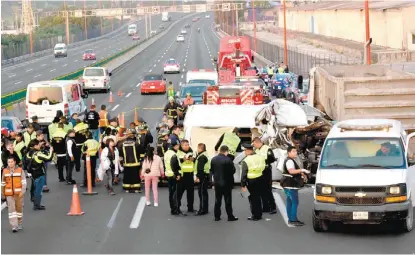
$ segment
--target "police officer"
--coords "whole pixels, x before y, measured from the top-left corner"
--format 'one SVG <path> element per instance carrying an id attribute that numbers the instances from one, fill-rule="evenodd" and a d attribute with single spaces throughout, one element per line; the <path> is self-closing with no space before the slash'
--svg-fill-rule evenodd
<path id="1" fill-rule="evenodd" d="M 173 215 L 180 215 L 184 216 L 180 209 L 178 198 L 178 191 L 181 187 L 180 186 L 181 172 L 180 163 L 177 156 L 177 153 L 180 147 L 180 142 L 176 139 L 171 141 L 170 147 L 164 155 L 164 161 L 166 169 L 165 174 L 168 179 L 169 201 L 172 216 Z"/>
<path id="2" fill-rule="evenodd" d="M 215 146 L 215 151 L 217 152 L 220 147 L 226 145 L 229 149 L 228 157 L 230 157 L 232 161 L 233 159 L 234 161 L 236 151 L 240 151 L 241 147 L 241 140 L 238 136 L 238 128 L 233 128 L 235 129 L 231 132 L 225 132 L 219 139 L 216 145 Z"/>
<path id="3" fill-rule="evenodd" d="M 179 113 L 178 112 L 180 111 L 181 107 L 179 104 L 175 102 L 174 97 L 169 97 L 169 101 L 164 108 L 164 114 L 166 114 L 169 118 L 173 118 L 174 120 L 175 125 L 177 125 L 178 121 L 178 117 Z"/>
<path id="4" fill-rule="evenodd" d="M 52 136 L 51 144 L 54 149 L 57 158 L 57 162 L 58 174 L 59 182 L 64 182 L 66 181 L 63 175 L 63 171 L 66 164 L 66 157 L 67 151 L 65 139 L 67 134 L 64 130 L 64 125 L 63 123 L 59 123 Z"/>
<path id="5" fill-rule="evenodd" d="M 190 147 L 188 140 L 182 140 L 181 143 L 180 149 L 176 154 L 179 160 L 180 165 L 182 173 L 181 184 L 182 182 L 182 189 L 179 190 L 178 203 L 179 201 L 179 208 L 181 205 L 181 198 L 186 190 L 187 202 L 188 212 L 193 214 L 194 210 L 193 206 L 194 202 L 194 162 L 193 151 Z"/>
<path id="6" fill-rule="evenodd" d="M 71 130 L 68 131 L 66 141 L 65 140 L 66 148 L 66 156 L 67 160 L 66 175 L 66 181 L 68 185 L 72 184 L 76 184 L 76 183 L 72 178 L 72 173 L 76 163 L 75 160 L 75 156 L 74 154 L 77 149 L 75 139 L 75 131 L 71 129 Z"/>
<path id="7" fill-rule="evenodd" d="M 86 187 L 87 185 L 87 167 L 86 156 L 88 156 L 89 154 L 91 165 L 91 175 L 92 187 L 96 186 L 95 185 L 96 175 L 96 166 L 98 155 L 99 146 L 100 146 L 99 142 L 93 138 L 93 134 L 90 132 L 88 132 L 87 135 L 88 140 L 85 141 L 81 149 L 81 150 L 83 154 L 82 158 L 84 159 L 84 174 L 83 183 L 80 187 Z"/>
<path id="8" fill-rule="evenodd" d="M 32 124 L 30 124 L 27 126 L 27 130 L 23 135 L 26 147 L 29 147 L 29 143 L 33 140 L 36 139 L 36 133 Z"/>
<path id="9" fill-rule="evenodd" d="M 74 152 L 73 150 L 73 155 L 75 159 L 75 166 L 76 172 L 80 172 L 81 166 L 81 148 L 87 139 L 88 125 L 83 122 L 80 121 L 82 120 L 77 119 L 76 122 L 77 123 L 74 128 L 75 133 L 75 137 L 74 137 L 76 144 L 76 148 Z"/>
<path id="10" fill-rule="evenodd" d="M 171 141 L 176 140 L 180 141 L 179 134 L 180 136 L 180 131 L 181 131 L 179 127 L 177 126 L 173 126 L 172 128 L 172 132 L 170 136 L 169 135 L 168 144 L 172 143 L 171 142 Z"/>
<path id="11" fill-rule="evenodd" d="M 276 161 L 274 154 L 272 150 L 269 146 L 263 144 L 263 143 L 259 137 L 256 137 L 253 141 L 253 145 L 255 148 L 255 153 L 263 157 L 265 161 L 266 166 L 263 172 L 264 188 L 264 192 L 261 197 L 262 201 L 262 208 L 263 212 L 268 212 L 271 214 L 277 213 L 275 200 L 272 193 L 272 169 L 271 164 Z"/>
<path id="12" fill-rule="evenodd" d="M 208 193 L 208 189 L 210 169 L 210 160 L 208 157 L 206 150 L 206 145 L 200 142 L 198 145 L 198 154 L 197 154 L 194 166 L 195 166 L 196 178 L 196 183 L 199 183 L 198 191 L 199 199 L 199 210 L 196 215 L 204 215 L 208 213 L 208 206 L 209 200 Z"/>
<path id="13" fill-rule="evenodd" d="M 86 114 L 86 121 L 88 125 L 89 130 L 92 134 L 92 138 L 96 140 L 97 141 L 99 141 L 99 137 L 100 131 L 98 130 L 99 126 L 99 122 L 100 118 L 99 114 L 96 111 L 96 107 L 95 105 L 91 105 L 90 107 L 90 111 Z"/>
<path id="14" fill-rule="evenodd" d="M 55 117 L 52 122 L 48 127 L 49 140 L 51 143 L 54 134 L 58 128 L 58 124 L 60 121 L 59 117 Z"/>
<path id="15" fill-rule="evenodd" d="M 257 221 L 262 219 L 261 196 L 263 192 L 263 188 L 264 184 L 262 176 L 264 170 L 266 166 L 265 161 L 263 157 L 255 153 L 251 144 L 245 144 L 241 146 L 243 146 L 247 157 L 242 161 L 241 168 L 242 166 L 241 182 L 242 192 L 246 192 L 247 188 L 250 194 L 249 197 L 249 201 L 251 206 L 251 210 L 252 216 L 247 219 L 250 220 Z"/>

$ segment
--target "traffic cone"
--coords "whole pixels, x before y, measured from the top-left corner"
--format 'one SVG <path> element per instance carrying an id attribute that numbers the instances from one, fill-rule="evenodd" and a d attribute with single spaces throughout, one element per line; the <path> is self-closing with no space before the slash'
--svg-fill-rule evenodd
<path id="1" fill-rule="evenodd" d="M 112 92 L 110 90 L 109 103 L 114 103 Z"/>
<path id="2" fill-rule="evenodd" d="M 121 90 L 122 89 L 119 89 L 118 94 L 118 96 L 122 96 L 123 94 Z"/>
<path id="3" fill-rule="evenodd" d="M 73 187 L 73 192 L 71 205 L 70 212 L 66 215 L 71 216 L 79 216 L 84 214 L 84 213 L 81 209 L 79 196 L 78 191 L 76 183 Z"/>

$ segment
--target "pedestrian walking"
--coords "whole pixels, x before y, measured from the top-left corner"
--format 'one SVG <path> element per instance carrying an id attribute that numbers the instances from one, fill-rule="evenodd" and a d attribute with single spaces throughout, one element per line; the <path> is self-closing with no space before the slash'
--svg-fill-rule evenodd
<path id="1" fill-rule="evenodd" d="M 152 188 L 154 199 L 154 206 L 158 208 L 158 184 L 160 177 L 164 177 L 164 171 L 163 162 L 161 158 L 157 155 L 155 155 L 155 151 L 154 147 L 149 147 L 147 150 L 144 160 L 143 159 L 142 175 L 145 181 L 145 188 L 146 202 L 147 206 L 151 206 L 150 197 L 150 189 Z"/>
<path id="2" fill-rule="evenodd" d="M 234 181 L 235 167 L 232 160 L 228 157 L 229 149 L 226 145 L 220 147 L 218 155 L 212 158 L 211 163 L 211 173 L 214 180 L 215 198 L 214 215 L 215 221 L 221 221 L 221 210 L 222 198 L 224 198 L 225 203 L 225 207 L 228 217 L 228 221 L 235 221 L 239 219 L 234 216 L 232 206 L 232 192 Z"/>
<path id="3" fill-rule="evenodd" d="M 210 161 L 206 151 L 206 145 L 202 143 L 199 143 L 198 146 L 197 154 L 195 162 L 196 183 L 199 183 L 198 191 L 199 199 L 199 209 L 196 215 L 204 215 L 208 213 L 208 207 L 209 201 L 208 190 L 210 171 Z"/>

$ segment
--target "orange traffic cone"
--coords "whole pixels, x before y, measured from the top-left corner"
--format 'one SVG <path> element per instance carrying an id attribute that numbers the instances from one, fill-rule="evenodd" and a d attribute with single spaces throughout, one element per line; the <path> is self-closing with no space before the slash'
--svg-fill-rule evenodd
<path id="1" fill-rule="evenodd" d="M 112 92 L 110 90 L 109 103 L 114 103 Z"/>
<path id="2" fill-rule="evenodd" d="M 84 214 L 84 213 L 81 209 L 79 196 L 78 191 L 76 183 L 73 188 L 73 192 L 71 205 L 70 212 L 66 215 L 73 216 L 79 216 Z"/>

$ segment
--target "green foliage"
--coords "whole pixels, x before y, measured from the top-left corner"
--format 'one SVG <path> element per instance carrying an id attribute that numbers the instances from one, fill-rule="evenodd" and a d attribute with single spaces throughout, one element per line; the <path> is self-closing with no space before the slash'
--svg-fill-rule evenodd
<path id="1" fill-rule="evenodd" d="M 19 34 L 17 35 L 2 35 L 1 38 L 1 45 L 11 45 L 24 43 L 28 41 L 28 35 L 23 34 Z"/>

